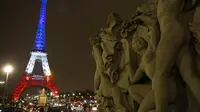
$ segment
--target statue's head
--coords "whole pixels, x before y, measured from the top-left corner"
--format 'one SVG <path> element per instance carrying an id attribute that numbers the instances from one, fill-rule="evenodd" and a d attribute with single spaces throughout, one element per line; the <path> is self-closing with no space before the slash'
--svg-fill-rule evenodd
<path id="1" fill-rule="evenodd" d="M 157 13 L 157 10 L 158 0 L 147 0 L 146 2 L 141 5 L 137 7 L 136 12 L 137 14 L 140 13 L 151 16 L 156 17 Z"/>
<path id="2" fill-rule="evenodd" d="M 99 32 L 98 34 L 92 35 L 89 39 L 90 43 L 92 46 L 96 44 L 101 43 L 101 39 L 99 35 Z"/>
<path id="3" fill-rule="evenodd" d="M 117 35 L 116 35 L 108 30 L 107 29 L 103 29 L 103 28 L 99 30 L 102 32 L 99 33 L 99 37 L 104 40 L 113 41 L 119 40 L 118 39 Z"/>
<path id="4" fill-rule="evenodd" d="M 101 29 L 101 33 L 102 31 L 101 35 L 109 35 L 111 36 L 106 38 L 108 38 L 114 40 L 112 39 L 116 40 L 116 34 L 117 36 L 122 23 L 122 21 L 119 15 L 115 13 L 111 13 L 108 17 L 107 24 L 107 28 L 105 28 Z"/>
<path id="5" fill-rule="evenodd" d="M 111 27 L 112 28 L 118 25 L 121 25 L 122 21 L 120 17 L 117 13 L 111 13 L 108 17 L 107 24 L 108 28 Z"/>
<path id="6" fill-rule="evenodd" d="M 137 38 L 133 38 L 132 43 L 132 47 L 133 51 L 134 51 L 139 54 L 142 55 L 146 50 L 148 43 L 141 37 L 135 37 Z"/>

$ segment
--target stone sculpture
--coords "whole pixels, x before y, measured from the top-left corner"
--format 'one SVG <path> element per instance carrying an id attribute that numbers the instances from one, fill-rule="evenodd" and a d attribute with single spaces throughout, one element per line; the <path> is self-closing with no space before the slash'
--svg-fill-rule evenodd
<path id="1" fill-rule="evenodd" d="M 93 45 L 93 51 L 94 57 L 96 61 L 97 67 L 95 74 L 95 90 L 99 88 L 99 90 L 98 94 L 103 96 L 104 100 L 105 103 L 105 98 L 109 99 L 113 98 L 113 102 L 115 105 L 116 109 L 126 112 L 131 111 L 130 105 L 129 107 L 125 104 L 129 101 L 126 101 L 125 94 L 122 87 L 125 86 L 124 88 L 128 88 L 129 84 L 128 79 L 119 79 L 121 72 L 121 66 L 123 66 L 121 62 L 121 50 L 120 52 L 121 47 L 121 43 L 116 34 L 118 33 L 118 25 L 120 25 L 120 21 L 121 21 L 115 13 L 114 13 L 109 16 L 108 23 L 109 23 L 108 28 L 102 29 L 99 35 L 99 39 L 91 39 L 91 43 L 95 43 L 100 42 L 97 44 Z M 118 85 L 122 83 L 122 86 Z M 121 83 L 118 81 L 123 82 Z"/>
<path id="2" fill-rule="evenodd" d="M 156 64 L 155 79 L 154 79 L 156 107 L 157 112 L 167 112 L 167 106 L 169 89 L 168 85 L 169 85 L 167 80 L 170 75 L 170 71 L 171 71 L 174 64 L 177 64 L 180 73 L 183 79 L 190 89 L 200 104 L 200 78 L 199 80 L 196 64 L 190 49 L 189 45 L 190 39 L 190 35 L 188 35 L 189 32 L 187 27 L 184 26 L 181 19 L 180 19 L 183 13 L 181 10 L 182 10 L 184 2 L 183 0 L 171 0 L 167 1 L 159 0 L 158 5 L 157 11 L 157 15 L 160 26 L 161 33 L 161 37 L 156 53 Z M 164 55 L 166 59 L 163 59 Z M 162 14 L 165 13 L 165 15 Z M 170 6 L 168 7 L 165 6 Z"/>
<path id="3" fill-rule="evenodd" d="M 135 18 L 136 19 L 140 19 L 144 25 L 149 27 L 149 30 L 145 33 L 144 31 L 140 33 L 143 33 L 143 35 L 139 35 L 139 33 L 140 32 L 136 30 L 138 33 L 135 33 L 138 35 L 133 38 L 132 43 L 133 50 L 142 56 L 140 64 L 134 76 L 134 79 L 130 81 L 134 84 L 138 82 L 142 77 L 145 73 L 151 80 L 154 78 L 155 68 L 156 67 L 155 62 L 156 57 L 155 56 L 157 45 L 159 41 L 160 34 L 159 30 L 159 26 L 158 22 L 154 19 L 148 16 L 144 15 L 141 15 Z M 139 106 L 138 112 L 145 112 L 150 110 L 155 109 L 155 103 L 154 94 L 153 90 L 152 90 L 148 92 L 141 103 L 140 104 L 140 108 Z M 179 85 L 183 86 L 177 79 L 175 82 L 175 74 L 171 72 L 171 76 L 169 78 L 170 86 L 169 84 L 170 89 L 169 96 L 169 103 L 175 102 L 175 97 L 176 99 L 177 92 L 180 87 Z M 137 85 L 134 85 L 130 87 L 130 90 L 135 91 L 134 87 Z M 143 87 L 140 85 L 141 88 L 146 88 L 144 87 L 148 85 L 142 85 L 144 86 Z M 147 86 L 149 86 L 152 87 L 149 85 Z"/>
<path id="4" fill-rule="evenodd" d="M 94 81 L 94 85 L 97 97 L 101 102 L 107 102 L 103 104 L 104 111 L 108 112 L 113 111 L 111 108 L 115 108 L 114 112 L 147 112 L 151 111 L 162 112 L 196 112 L 200 111 L 199 106 L 200 108 L 200 25 L 200 9 L 196 0 L 148 0 L 147 2 L 138 7 L 134 16 L 130 19 L 123 21 L 120 19 L 119 15 L 112 13 L 109 15 L 107 28 L 101 29 L 101 32 L 91 40 L 93 48 L 93 54 L 96 64 L 96 69 Z M 139 60 L 132 60 L 132 52 L 136 53 Z M 149 77 L 146 82 L 143 81 L 145 76 Z M 186 15 L 190 13 L 190 17 Z M 197 102 L 195 106 L 193 102 Z"/>
<path id="5" fill-rule="evenodd" d="M 102 56 L 101 39 L 97 36 L 93 36 L 95 37 L 90 38 L 91 45 L 93 46 L 93 51 L 92 53 L 96 63 L 96 69 L 94 79 L 94 85 L 95 89 L 96 97 L 98 101 L 99 102 L 100 102 L 102 107 L 104 108 L 106 112 L 111 112 L 111 110 L 113 103 L 110 103 L 110 99 L 112 98 L 111 91 L 112 87 L 113 87 L 111 83 L 110 82 L 109 78 L 104 72 L 104 67 L 102 57 Z"/>

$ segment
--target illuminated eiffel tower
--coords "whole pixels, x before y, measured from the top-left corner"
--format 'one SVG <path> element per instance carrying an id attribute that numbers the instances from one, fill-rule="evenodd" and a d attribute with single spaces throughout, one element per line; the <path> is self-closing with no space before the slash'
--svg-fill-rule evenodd
<path id="1" fill-rule="evenodd" d="M 21 78 L 21 80 L 14 90 L 11 97 L 11 100 L 17 100 L 20 96 L 21 94 L 24 90 L 25 89 L 32 86 L 41 86 L 49 88 L 52 91 L 53 95 L 57 95 L 59 91 L 58 90 L 53 81 L 53 77 L 51 75 L 50 67 L 49 67 L 46 50 L 45 29 L 46 31 L 46 8 L 47 0 L 41 0 L 41 5 L 40 14 L 36 36 L 34 43 L 34 48 L 30 54 L 31 54 L 30 59 L 26 68 L 25 73 Z M 42 67 L 42 73 L 34 73 L 34 67 L 38 67 L 36 66 Z M 40 63 L 40 65 L 37 65 L 37 63 Z"/>

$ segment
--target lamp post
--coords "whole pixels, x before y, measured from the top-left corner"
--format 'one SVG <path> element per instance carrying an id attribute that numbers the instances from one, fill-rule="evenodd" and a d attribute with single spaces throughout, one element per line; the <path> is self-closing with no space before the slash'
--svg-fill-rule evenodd
<path id="1" fill-rule="evenodd" d="M 5 89 L 4 87 L 5 96 L 7 91 L 8 78 L 9 74 L 13 71 L 13 67 L 10 65 L 6 65 L 3 69 L 3 70 L 6 74 Z"/>

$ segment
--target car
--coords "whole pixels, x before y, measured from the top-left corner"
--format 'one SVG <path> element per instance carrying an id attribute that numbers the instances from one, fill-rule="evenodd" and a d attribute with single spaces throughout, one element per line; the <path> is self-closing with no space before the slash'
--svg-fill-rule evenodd
<path id="1" fill-rule="evenodd" d="M 81 105 L 75 104 L 76 105 L 72 105 L 71 110 L 73 111 L 74 110 L 79 112 L 84 110 L 84 109 Z"/>

